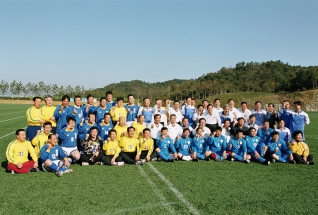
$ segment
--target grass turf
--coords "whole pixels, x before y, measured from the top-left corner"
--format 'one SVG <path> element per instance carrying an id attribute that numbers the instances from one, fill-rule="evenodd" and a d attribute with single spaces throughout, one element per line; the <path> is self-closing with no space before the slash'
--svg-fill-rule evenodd
<path id="1" fill-rule="evenodd" d="M 5 150 L 8 143 L 15 138 L 14 134 L 4 137 L 7 133 L 14 132 L 17 128 L 26 127 L 26 121 L 24 117 L 0 123 L 0 158 L 2 162 L 2 171 L 0 171 L 0 202 L 1 200 L 0 214 L 159 214 L 168 214 L 172 213 L 181 214 L 191 214 L 189 208 L 179 199 L 162 179 L 146 164 L 141 167 L 153 183 L 151 186 L 141 173 L 139 167 L 126 165 L 122 167 L 93 166 L 83 167 L 76 164 L 71 167 L 75 171 L 58 179 L 54 174 L 41 172 L 20 175 L 18 174 L 12 175 L 6 172 Z M 265 166 L 253 162 L 249 164 L 225 161 L 218 163 L 213 161 L 187 162 L 179 162 L 172 163 L 152 162 L 153 166 L 164 175 L 192 206 L 202 214 L 318 214 L 317 194 L 318 182 L 318 173 L 317 166 L 284 164 L 280 163 L 274 163 L 269 166 Z M 311 124 L 306 127 L 305 136 L 314 157 L 318 157 L 317 143 L 318 138 L 317 129 L 318 113 L 309 113 Z M 7 120 L 23 115 L 28 105 L 0 104 L 0 121 Z M 159 196 L 164 196 L 164 204 Z M 153 184 L 159 193 L 154 192 Z"/>

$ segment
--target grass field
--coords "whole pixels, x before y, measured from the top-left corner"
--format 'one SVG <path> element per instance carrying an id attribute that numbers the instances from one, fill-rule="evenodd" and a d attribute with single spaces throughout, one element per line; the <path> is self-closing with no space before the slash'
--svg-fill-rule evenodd
<path id="1" fill-rule="evenodd" d="M 264 166 L 253 162 L 249 164 L 225 161 L 219 163 L 212 161 L 166 163 L 162 162 L 154 162 L 142 166 L 126 165 L 122 167 L 93 166 L 83 167 L 76 164 L 71 167 L 75 171 L 60 178 L 53 174 L 41 172 L 21 175 L 17 174 L 13 175 L 5 171 L 6 164 L 5 153 L 6 145 L 16 137 L 13 133 L 16 129 L 26 127 L 25 111 L 29 105 L 0 104 L 0 159 L 2 163 L 2 169 L 0 173 L 0 199 L 1 203 L 0 214 L 139 214 L 318 214 L 318 162 L 314 165 L 298 165 L 274 163 L 269 166 Z M 311 123 L 306 129 L 306 139 L 314 156 L 318 157 L 317 141 L 318 113 L 310 113 Z"/>

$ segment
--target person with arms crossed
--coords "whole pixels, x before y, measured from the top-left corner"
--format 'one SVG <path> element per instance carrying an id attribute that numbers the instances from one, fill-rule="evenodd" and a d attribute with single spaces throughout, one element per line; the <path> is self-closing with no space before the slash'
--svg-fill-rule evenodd
<path id="1" fill-rule="evenodd" d="M 36 154 L 34 149 L 29 141 L 26 140 L 26 133 L 24 129 L 19 129 L 15 132 L 16 136 L 16 140 L 12 141 L 8 146 L 6 150 L 6 157 L 8 161 L 7 169 L 13 174 L 16 173 L 21 173 L 36 172 L 39 170 L 38 167 L 38 158 Z M 30 154 L 32 159 L 33 160 L 28 160 L 28 154 Z"/>
<path id="2" fill-rule="evenodd" d="M 55 172 L 55 174 L 59 177 L 63 176 L 64 173 L 71 173 L 74 171 L 68 167 L 70 167 L 70 163 L 68 159 L 61 146 L 58 145 L 58 139 L 56 134 L 50 134 L 48 137 L 48 141 L 46 145 L 41 148 L 40 155 L 42 163 L 42 168 L 44 172 Z"/>
<path id="3" fill-rule="evenodd" d="M 41 97 L 34 97 L 33 100 L 33 106 L 27 109 L 26 113 L 26 117 L 28 126 L 26 130 L 26 137 L 28 141 L 32 141 L 32 140 L 36 135 L 38 130 L 41 130 L 41 107 L 40 109 L 42 100 Z M 44 124 L 44 119 L 43 122 Z"/>

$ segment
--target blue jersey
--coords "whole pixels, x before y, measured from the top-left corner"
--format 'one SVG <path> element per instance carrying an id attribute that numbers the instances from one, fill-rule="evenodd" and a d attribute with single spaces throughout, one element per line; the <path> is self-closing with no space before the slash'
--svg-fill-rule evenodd
<path id="1" fill-rule="evenodd" d="M 76 121 L 76 125 L 79 130 L 79 126 L 82 121 L 82 120 L 84 117 L 84 115 L 81 107 L 72 106 L 70 111 L 73 113 L 74 109 L 75 109 L 77 113 L 74 115 L 76 116 L 72 115 L 75 119 Z"/>
<path id="2" fill-rule="evenodd" d="M 112 123 L 109 123 L 109 125 L 105 125 L 104 123 L 99 123 L 98 126 L 98 131 L 99 135 L 101 138 L 103 142 L 109 137 L 109 132 L 112 128 L 113 130 L 113 126 Z"/>
<path id="3" fill-rule="evenodd" d="M 230 148 L 231 152 L 232 152 L 236 154 L 245 153 L 247 153 L 247 149 L 246 142 L 245 140 L 241 138 L 240 139 L 236 139 L 235 136 L 233 139 L 232 137 L 229 143 L 231 146 L 232 144 L 231 150 Z"/>
<path id="4" fill-rule="evenodd" d="M 74 116 L 72 114 L 73 108 L 69 106 L 65 108 L 64 107 L 61 113 L 60 110 L 61 105 L 58 105 L 54 113 L 54 116 L 57 123 L 57 134 L 59 134 L 59 133 L 62 129 L 66 128 L 67 124 L 67 118 Z"/>
<path id="5" fill-rule="evenodd" d="M 40 156 L 42 163 L 49 159 L 49 160 L 54 161 L 59 160 L 63 160 L 67 157 L 63 150 L 61 146 L 57 145 L 52 148 L 49 151 L 48 149 L 48 145 L 46 144 L 41 148 L 40 152 Z"/>
<path id="6" fill-rule="evenodd" d="M 271 134 L 274 130 L 271 128 L 270 128 L 267 130 L 266 130 L 263 128 L 259 129 L 257 132 L 257 136 L 260 137 L 262 143 L 263 142 L 266 146 L 268 143 L 268 142 L 271 138 Z"/>
<path id="7" fill-rule="evenodd" d="M 134 121 L 137 117 L 138 112 L 139 110 L 139 106 L 136 104 L 135 104 L 131 106 L 127 104 L 124 106 L 127 111 L 127 115 L 126 120 L 128 122 Z M 129 108 L 129 112 L 128 110 Z"/>
<path id="8" fill-rule="evenodd" d="M 225 151 L 227 148 L 227 141 L 225 136 L 221 135 L 219 137 L 215 136 L 209 138 L 208 140 L 208 144 L 206 148 L 206 151 L 219 152 Z"/>
<path id="9" fill-rule="evenodd" d="M 101 123 L 104 118 L 104 114 L 107 113 L 109 113 L 108 109 L 106 107 L 104 108 L 98 107 L 96 110 L 96 122 L 97 124 Z"/>
<path id="10" fill-rule="evenodd" d="M 89 134 L 91 128 L 93 127 L 97 127 L 97 124 L 94 123 L 93 125 L 87 124 L 89 123 L 85 123 L 81 125 L 79 131 L 79 137 L 80 141 L 83 141 L 85 138 L 86 134 Z"/>
<path id="11" fill-rule="evenodd" d="M 183 138 L 181 138 L 177 140 L 176 140 L 175 144 L 175 148 L 176 148 L 178 152 L 185 156 L 189 156 L 190 154 L 190 148 L 192 144 L 192 139 L 190 137 L 186 138 L 186 139 L 182 137 Z"/>
<path id="12" fill-rule="evenodd" d="M 246 136 L 246 137 L 247 153 L 252 154 L 254 154 L 260 144 L 262 143 L 260 137 L 256 136 L 252 137 L 250 136 Z"/>
<path id="13" fill-rule="evenodd" d="M 290 123 L 292 111 L 290 110 L 288 110 L 284 108 L 278 112 L 278 114 L 279 118 L 284 120 L 285 126 L 285 127 L 290 128 Z"/>
<path id="14" fill-rule="evenodd" d="M 111 108 L 116 105 L 116 102 L 112 101 L 114 102 L 106 102 L 106 108 L 109 113 L 111 109 Z"/>
<path id="15" fill-rule="evenodd" d="M 78 131 L 75 127 L 73 131 L 66 131 L 66 128 L 65 128 L 61 130 L 59 134 L 60 145 L 63 147 L 67 147 L 71 148 L 72 147 L 76 147 L 77 145 Z"/>
<path id="16" fill-rule="evenodd" d="M 193 126 L 194 125 L 193 116 L 195 110 L 196 110 L 194 106 L 190 105 L 191 106 L 186 105 L 182 107 L 183 113 L 185 118 L 187 118 L 189 122 L 189 126 Z"/>
<path id="17" fill-rule="evenodd" d="M 96 113 L 97 107 L 95 106 L 91 106 L 87 109 L 89 110 L 86 110 L 87 105 L 85 104 L 80 108 L 82 108 L 83 114 L 85 120 L 86 122 L 88 118 L 88 114 L 91 113 L 97 114 Z"/>
<path id="18" fill-rule="evenodd" d="M 287 145 L 288 143 L 289 145 L 289 143 L 291 140 L 292 139 L 291 136 L 290 130 L 288 128 L 284 127 L 283 129 L 277 128 L 279 129 L 275 129 L 275 132 L 276 130 L 279 134 L 279 139 L 281 139 L 285 141 Z"/>
<path id="19" fill-rule="evenodd" d="M 162 136 L 161 135 L 157 138 L 156 143 L 157 147 L 163 152 L 169 152 L 169 149 L 172 153 L 176 153 L 176 150 L 174 146 L 173 142 L 171 138 L 167 137 L 166 138 L 162 140 Z"/>
<path id="20" fill-rule="evenodd" d="M 145 123 L 152 123 L 153 121 L 153 116 L 154 118 L 153 111 L 153 110 L 150 106 L 148 109 L 144 109 L 144 107 L 140 107 L 142 108 L 139 108 L 139 114 L 137 115 L 144 115 L 145 119 Z"/>
<path id="21" fill-rule="evenodd" d="M 205 136 L 198 138 L 196 135 L 193 139 L 193 140 L 191 148 L 192 151 L 200 154 L 203 152 L 206 147 L 207 143 L 206 144 L 206 139 L 203 137 Z"/>
<path id="22" fill-rule="evenodd" d="M 305 125 L 308 125 L 310 121 L 309 120 L 308 114 L 303 111 L 300 111 L 300 113 L 298 113 L 295 111 L 293 111 L 291 115 L 290 126 L 290 131 L 292 135 L 297 130 L 303 131 L 302 132 L 304 137 L 304 129 Z"/>
<path id="23" fill-rule="evenodd" d="M 264 122 L 266 113 L 267 112 L 261 109 L 258 111 L 255 109 L 250 112 L 254 115 L 255 115 L 256 119 L 256 120 L 255 124 L 259 126 L 262 126 Z"/>
<path id="24" fill-rule="evenodd" d="M 268 150 L 271 154 L 275 154 L 274 153 L 278 155 L 279 156 L 281 156 L 283 152 L 283 154 L 288 154 L 288 155 L 292 154 L 292 153 L 285 142 L 286 141 L 284 141 L 280 139 L 276 142 L 273 141 L 273 139 L 271 139 L 268 144 Z M 276 152 L 274 152 L 276 148 L 277 149 L 279 150 Z"/>

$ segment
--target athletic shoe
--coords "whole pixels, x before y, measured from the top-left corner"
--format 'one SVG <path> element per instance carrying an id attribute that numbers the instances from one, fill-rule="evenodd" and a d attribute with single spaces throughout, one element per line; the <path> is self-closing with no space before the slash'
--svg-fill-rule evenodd
<path id="1" fill-rule="evenodd" d="M 314 165 L 314 161 L 310 161 L 312 162 L 309 162 L 309 165 Z"/>
<path id="2" fill-rule="evenodd" d="M 156 157 L 151 160 L 152 161 L 157 161 L 157 157 Z"/>
<path id="3" fill-rule="evenodd" d="M 222 160 L 220 158 L 216 158 L 216 160 L 214 161 L 220 162 Z"/>
<path id="4" fill-rule="evenodd" d="M 103 162 L 97 162 L 94 164 L 99 165 L 103 165 L 101 163 Z"/>
<path id="5" fill-rule="evenodd" d="M 84 166 L 89 166 L 89 163 L 87 162 L 82 162 L 81 165 Z"/>
<path id="6" fill-rule="evenodd" d="M 12 175 L 16 173 L 15 172 L 14 170 L 11 170 L 11 173 Z"/>
<path id="7" fill-rule="evenodd" d="M 31 172 L 38 172 L 40 170 L 37 168 L 32 168 L 28 171 Z"/>
<path id="8" fill-rule="evenodd" d="M 247 159 L 244 161 L 248 164 L 251 162 L 249 161 L 251 160 Z"/>
<path id="9" fill-rule="evenodd" d="M 55 176 L 62 177 L 63 176 L 63 172 L 59 171 L 55 173 L 57 175 Z"/>
<path id="10" fill-rule="evenodd" d="M 115 165 L 120 166 L 124 166 L 126 164 L 123 162 L 114 162 L 118 164 Z"/>
<path id="11" fill-rule="evenodd" d="M 176 160 L 172 159 L 169 159 L 166 161 L 170 162 L 174 162 Z"/>
<path id="12" fill-rule="evenodd" d="M 157 162 L 163 161 L 162 160 L 162 158 L 161 157 L 157 157 Z"/>
<path id="13" fill-rule="evenodd" d="M 68 169 L 63 172 L 65 173 L 72 173 L 74 171 L 72 169 Z"/>
<path id="14" fill-rule="evenodd" d="M 206 157 L 206 161 L 210 161 L 210 157 Z"/>
<path id="15" fill-rule="evenodd" d="M 199 159 L 197 158 L 192 158 L 192 161 L 197 162 L 199 162 Z"/>
<path id="16" fill-rule="evenodd" d="M 231 162 L 235 161 L 235 159 L 233 158 L 231 158 Z"/>
<path id="17" fill-rule="evenodd" d="M 296 161 L 295 160 L 291 160 L 287 162 L 291 164 L 296 164 Z"/>
<path id="18" fill-rule="evenodd" d="M 268 159 L 266 162 L 265 160 L 265 165 L 270 165 L 270 161 Z"/>
<path id="19" fill-rule="evenodd" d="M 141 159 L 142 164 L 146 163 L 146 160 L 145 159 Z"/>
<path id="20" fill-rule="evenodd" d="M 142 161 L 138 160 L 140 161 L 136 161 L 135 164 L 136 165 L 142 165 L 143 164 Z"/>
<path id="21" fill-rule="evenodd" d="M 274 159 L 272 159 L 272 163 L 275 163 L 277 161 Z"/>

